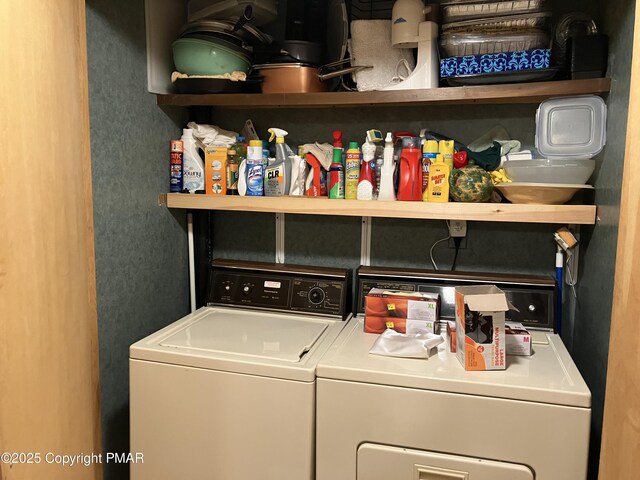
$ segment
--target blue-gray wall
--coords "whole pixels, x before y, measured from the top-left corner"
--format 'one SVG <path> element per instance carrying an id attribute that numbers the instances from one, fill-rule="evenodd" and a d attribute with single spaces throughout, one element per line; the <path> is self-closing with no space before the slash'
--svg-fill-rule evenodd
<path id="1" fill-rule="evenodd" d="M 179 130 L 173 120 L 155 105 L 155 98 L 146 92 L 146 67 L 143 1 L 88 0 L 87 5 L 87 29 L 94 217 L 96 262 L 103 447 L 105 451 L 120 452 L 129 450 L 128 391 L 128 345 L 184 315 L 188 307 L 188 287 L 185 222 L 185 212 L 157 206 L 158 194 L 168 190 L 168 141 L 178 135 Z M 105 465 L 105 480 L 128 479 L 128 465 Z"/>
<path id="2" fill-rule="evenodd" d="M 316 141 L 332 142 L 332 130 L 342 130 L 345 143 L 351 140 L 362 143 L 367 129 L 376 128 L 384 132 L 427 128 L 469 143 L 483 134 L 496 123 L 505 126 L 511 135 L 531 147 L 534 142 L 536 105 L 467 105 L 463 106 L 397 107 L 346 109 L 329 108 L 299 109 L 241 110 L 212 109 L 212 121 L 230 129 L 239 130 L 247 118 L 251 118 L 260 136 L 266 139 L 268 127 L 280 127 L 288 131 L 287 142 L 291 145 Z M 552 234 L 557 226 L 482 222 L 469 222 L 466 248 L 459 251 L 457 270 L 491 271 L 553 275 L 555 248 Z M 361 223 L 358 217 L 285 215 L 285 239 L 286 261 L 293 263 L 355 267 L 359 264 Z M 396 219 L 372 219 L 371 265 L 432 268 L 428 252 L 432 244 L 448 234 L 445 221 L 427 221 Z M 231 256 L 240 249 L 229 250 L 232 246 L 253 244 L 249 258 L 273 261 L 275 244 L 274 214 L 250 214 L 260 222 L 245 222 L 241 240 L 234 241 L 232 237 L 241 235 L 223 219 L 236 219 L 236 215 L 216 213 L 216 228 L 214 232 L 214 255 Z M 455 250 L 441 243 L 434 251 L 434 258 L 439 268 L 450 269 Z"/>

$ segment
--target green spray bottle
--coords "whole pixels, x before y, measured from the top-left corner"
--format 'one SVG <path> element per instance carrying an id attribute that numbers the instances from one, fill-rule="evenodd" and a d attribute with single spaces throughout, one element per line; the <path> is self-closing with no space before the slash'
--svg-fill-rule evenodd
<path id="1" fill-rule="evenodd" d="M 332 163 L 331 162 L 329 173 L 329 199 L 345 199 L 345 187 L 342 138 L 342 131 L 334 131 L 333 134 L 334 139 Z"/>

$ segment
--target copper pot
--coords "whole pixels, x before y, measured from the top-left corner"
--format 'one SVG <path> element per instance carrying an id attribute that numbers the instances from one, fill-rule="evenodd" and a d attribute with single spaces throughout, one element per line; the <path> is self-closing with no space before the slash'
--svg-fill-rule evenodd
<path id="1" fill-rule="evenodd" d="M 262 93 L 303 93 L 324 92 L 328 91 L 329 87 L 327 83 L 322 83 L 326 80 L 357 71 L 361 69 L 371 67 L 351 67 L 323 74 L 321 70 L 325 69 L 327 66 L 320 68 L 301 63 L 281 63 L 277 64 L 272 64 L 258 65 L 254 66 L 253 71 L 258 73 L 263 79 L 262 88 Z"/>
<path id="2" fill-rule="evenodd" d="M 280 64 L 271 64 L 254 66 L 253 71 L 263 77 L 262 88 L 262 93 L 300 93 L 323 92 L 328 91 L 328 85 L 320 81 L 320 77 L 319 68 L 299 63 L 282 63 Z"/>

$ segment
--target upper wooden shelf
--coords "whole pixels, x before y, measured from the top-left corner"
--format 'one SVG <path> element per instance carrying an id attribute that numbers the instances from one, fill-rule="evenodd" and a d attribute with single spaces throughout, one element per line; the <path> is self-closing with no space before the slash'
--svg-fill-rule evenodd
<path id="1" fill-rule="evenodd" d="M 256 197 L 174 194 L 162 194 L 159 202 L 173 208 L 219 210 L 322 215 L 425 219 L 534 223 L 565 224 L 595 224 L 596 207 L 592 205 L 555 205 L 476 203 L 453 203 L 397 202 L 346 200 L 332 200 L 325 197 Z"/>
<path id="2" fill-rule="evenodd" d="M 604 94 L 610 91 L 611 81 L 607 78 L 600 79 L 572 80 L 514 84 L 458 87 L 397 91 L 345 92 L 335 92 L 292 94 L 158 94 L 157 105 L 194 106 L 211 106 L 233 108 L 313 107 L 318 108 L 329 107 L 378 106 L 415 105 L 463 104 L 538 103 L 550 97 L 592 94 Z"/>

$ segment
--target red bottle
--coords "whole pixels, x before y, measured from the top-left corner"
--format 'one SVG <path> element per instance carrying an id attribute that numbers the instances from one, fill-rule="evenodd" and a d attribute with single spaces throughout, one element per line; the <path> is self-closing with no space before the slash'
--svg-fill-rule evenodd
<path id="1" fill-rule="evenodd" d="M 422 170 L 421 166 L 422 152 L 419 148 L 410 147 L 401 149 L 399 182 L 397 199 L 403 201 L 422 201 Z"/>

